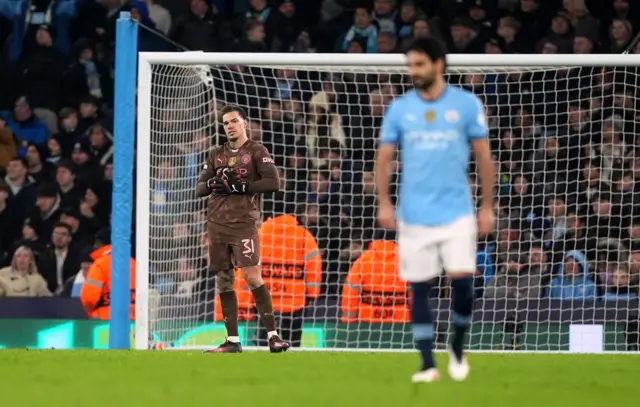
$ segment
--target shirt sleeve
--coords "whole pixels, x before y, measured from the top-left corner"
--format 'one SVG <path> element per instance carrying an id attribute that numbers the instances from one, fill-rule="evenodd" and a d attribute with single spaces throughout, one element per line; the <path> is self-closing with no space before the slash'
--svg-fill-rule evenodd
<path id="1" fill-rule="evenodd" d="M 478 97 L 472 95 L 472 100 L 469 104 L 469 109 L 465 118 L 466 122 L 466 130 L 468 141 L 487 138 L 488 134 L 488 129 L 484 106 Z"/>
<path id="2" fill-rule="evenodd" d="M 214 162 L 214 158 L 215 150 L 211 150 L 204 165 L 201 170 L 199 175 L 198 182 L 206 182 L 214 177 L 215 173 Z"/>
<path id="3" fill-rule="evenodd" d="M 266 147 L 262 145 L 255 151 L 253 159 L 256 171 L 260 178 L 278 178 L 278 171 L 274 161 L 271 157 Z"/>
<path id="4" fill-rule="evenodd" d="M 401 130 L 399 116 L 397 112 L 398 110 L 398 102 L 393 102 L 386 111 L 382 121 L 381 130 L 379 141 L 380 145 L 398 145 L 401 140 Z"/>

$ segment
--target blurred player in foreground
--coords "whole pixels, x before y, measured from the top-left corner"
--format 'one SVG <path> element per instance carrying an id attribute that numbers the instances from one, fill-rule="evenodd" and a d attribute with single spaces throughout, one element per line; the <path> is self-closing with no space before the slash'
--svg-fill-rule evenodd
<path id="1" fill-rule="evenodd" d="M 248 139 L 246 131 L 247 123 L 245 111 L 238 106 L 226 106 L 222 112 L 224 129 L 229 141 L 212 149 L 198 180 L 196 192 L 199 197 L 208 196 L 207 221 L 207 231 L 210 242 L 209 247 L 210 269 L 216 274 L 216 286 L 219 293 L 221 306 L 227 332 L 227 340 L 217 348 L 210 351 L 216 353 L 238 353 L 242 351 L 238 330 L 238 299 L 234 290 L 235 268 L 241 268 L 246 282 L 251 289 L 259 315 L 268 333 L 269 350 L 275 353 L 289 350 L 290 344 L 278 336 L 271 295 L 262 278 L 260 269 L 258 226 L 261 218 L 260 209 L 260 194 L 279 190 L 278 171 L 266 148 L 262 144 Z"/>
<path id="2" fill-rule="evenodd" d="M 440 377 L 433 358 L 433 344 L 434 332 L 429 300 L 431 286 L 443 267 L 451 281 L 453 338 L 450 344 L 448 374 L 455 380 L 465 380 L 470 370 L 463 349 L 465 338 L 471 321 L 473 306 L 473 275 L 475 271 L 477 236 L 489 234 L 494 227 L 493 198 L 494 176 L 483 105 L 476 96 L 465 90 L 446 85 L 444 77 L 446 52 L 440 42 L 431 37 L 414 40 L 407 52 L 408 67 L 415 88 L 393 102 L 388 109 L 383 120 L 376 165 L 376 181 L 379 204 L 378 220 L 382 227 L 393 229 L 397 227 L 395 210 L 389 195 L 390 164 L 399 146 L 401 157 L 402 178 L 399 195 L 399 244 L 401 277 L 410 283 L 413 293 L 411 310 L 414 338 L 422 357 L 422 367 L 412 378 L 413 382 L 436 382 Z M 468 183 L 469 145 L 473 147 L 482 183 L 482 206 L 474 217 L 474 204 Z"/>

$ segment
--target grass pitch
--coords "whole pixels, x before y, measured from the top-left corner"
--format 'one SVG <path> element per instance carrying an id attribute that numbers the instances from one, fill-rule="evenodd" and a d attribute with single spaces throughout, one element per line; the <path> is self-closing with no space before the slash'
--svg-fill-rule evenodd
<path id="1" fill-rule="evenodd" d="M 203 354 L 196 351 L 146 352 L 124 351 L 62 351 L 0 350 L 0 392 L 3 406 L 17 406 L 166 407 L 245 407 L 275 406 L 282 407 L 373 407 L 377 406 L 488 407 L 540 407 L 639 406 L 637 392 L 640 381 L 640 357 L 636 355 L 473 354 L 469 355 L 472 373 L 467 381 L 460 383 L 453 382 L 446 376 L 446 355 L 437 355 L 443 379 L 439 383 L 414 385 L 409 382 L 418 362 L 418 355 L 411 353 L 332 353 L 292 352 L 275 355 L 264 352 L 246 352 L 242 354 Z"/>

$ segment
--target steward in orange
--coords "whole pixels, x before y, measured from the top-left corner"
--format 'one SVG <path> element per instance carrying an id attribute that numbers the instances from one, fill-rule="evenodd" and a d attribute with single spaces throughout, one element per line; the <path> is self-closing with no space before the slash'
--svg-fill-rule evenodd
<path id="1" fill-rule="evenodd" d="M 289 340 L 294 347 L 299 347 L 301 341 L 305 307 L 320 295 L 322 276 L 322 260 L 316 239 L 310 232 L 300 225 L 294 216 L 286 214 L 265 220 L 259 231 L 261 251 L 260 256 L 262 264 L 262 276 L 272 295 L 273 309 L 279 314 L 280 329 L 283 339 Z M 258 346 L 266 345 L 266 330 L 262 327 L 258 331 Z"/>
<path id="2" fill-rule="evenodd" d="M 343 288 L 342 297 L 342 314 L 341 321 L 347 323 L 357 322 L 378 323 L 394 323 L 410 321 L 409 294 L 408 285 L 399 278 L 398 250 L 397 246 L 393 241 L 376 240 L 371 243 L 368 248 L 354 263 L 350 270 Z"/>
<path id="3" fill-rule="evenodd" d="M 93 319 L 108 320 L 110 316 L 111 292 L 111 280 L 112 262 L 111 245 L 105 245 L 91 253 L 91 257 L 94 261 L 87 273 L 85 281 L 81 291 L 80 298 L 82 303 L 90 318 Z M 131 280 L 131 304 L 130 311 L 131 319 L 135 320 L 135 300 L 136 264 L 135 259 L 130 258 Z"/>

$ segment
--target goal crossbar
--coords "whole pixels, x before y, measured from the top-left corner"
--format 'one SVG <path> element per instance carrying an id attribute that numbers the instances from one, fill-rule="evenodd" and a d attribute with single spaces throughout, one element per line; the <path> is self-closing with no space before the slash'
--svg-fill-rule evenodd
<path id="1" fill-rule="evenodd" d="M 204 53 L 200 52 L 178 53 L 159 52 L 161 53 L 141 52 L 139 56 L 140 64 L 218 65 L 233 65 L 314 66 L 328 65 L 338 67 L 350 66 L 359 67 L 373 66 L 378 67 L 403 67 L 406 57 L 402 54 L 305 54 L 283 53 Z M 590 54 L 586 55 L 574 54 L 553 55 L 549 54 L 451 54 L 446 57 L 448 67 L 489 68 L 512 67 L 510 68 L 529 67 L 603 66 L 611 67 L 620 66 L 640 66 L 640 55 L 632 54 Z"/>

